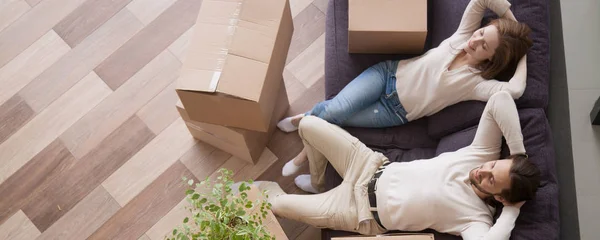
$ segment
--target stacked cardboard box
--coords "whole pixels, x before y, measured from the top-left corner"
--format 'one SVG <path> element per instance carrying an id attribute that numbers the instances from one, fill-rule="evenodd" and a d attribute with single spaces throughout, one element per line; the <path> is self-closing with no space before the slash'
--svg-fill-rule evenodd
<path id="1" fill-rule="evenodd" d="M 349 0 L 349 6 L 348 49 L 350 53 L 383 53 L 390 54 L 394 53 L 411 54 L 421 53 L 423 51 L 427 32 L 427 0 Z"/>
<path id="2" fill-rule="evenodd" d="M 187 55 L 182 67 L 176 91 L 181 101 L 178 110 L 184 119 L 191 133 L 197 138 L 247 161 L 255 163 L 265 147 L 279 120 L 283 117 L 289 105 L 282 75 L 293 31 L 292 19 L 288 0 L 204 0 L 201 7 Z"/>
<path id="3" fill-rule="evenodd" d="M 286 114 L 289 105 L 285 87 L 282 83 L 269 128 L 268 132 L 262 132 L 233 127 L 229 127 L 213 124 L 194 121 L 190 119 L 189 115 L 181 102 L 177 102 L 177 109 L 184 120 L 191 134 L 197 139 L 210 144 L 243 160 L 254 163 L 258 160 L 266 146 L 270 138 L 275 131 L 277 122 Z"/>

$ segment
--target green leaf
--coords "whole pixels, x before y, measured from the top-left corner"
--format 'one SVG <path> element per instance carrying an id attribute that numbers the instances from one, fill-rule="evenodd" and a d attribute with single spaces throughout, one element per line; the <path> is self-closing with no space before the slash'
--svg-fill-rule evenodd
<path id="1" fill-rule="evenodd" d="M 239 192 L 243 192 L 245 190 L 246 186 L 244 182 L 242 182 L 239 187 L 238 190 Z"/>
<path id="2" fill-rule="evenodd" d="M 173 229 L 172 234 L 172 235 L 176 235 L 177 233 L 177 229 Z"/>
<path id="3" fill-rule="evenodd" d="M 192 189 L 190 189 L 186 191 L 186 195 L 190 195 L 194 193 L 194 190 Z"/>
<path id="4" fill-rule="evenodd" d="M 253 206 L 252 202 L 248 202 L 245 206 L 247 208 L 252 208 Z"/>
<path id="5" fill-rule="evenodd" d="M 188 223 L 189 222 L 189 218 L 187 216 L 185 219 L 184 217 L 183 223 Z"/>
<path id="6" fill-rule="evenodd" d="M 191 198 L 194 200 L 196 200 L 200 198 L 200 195 L 196 193 L 194 194 L 193 194 Z"/>
<path id="7" fill-rule="evenodd" d="M 207 198 L 202 198 L 202 199 L 198 201 L 200 202 L 198 203 L 203 204 L 207 202 Z"/>
<path id="8" fill-rule="evenodd" d="M 246 212 L 242 210 L 238 210 L 236 213 L 237 216 L 242 216 L 246 214 Z"/>

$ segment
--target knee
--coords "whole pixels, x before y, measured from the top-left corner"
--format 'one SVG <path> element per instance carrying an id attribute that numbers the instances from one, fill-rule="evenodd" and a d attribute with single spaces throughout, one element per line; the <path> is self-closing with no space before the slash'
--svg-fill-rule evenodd
<path id="1" fill-rule="evenodd" d="M 298 132 L 299 130 L 299 134 L 302 138 L 306 133 L 314 132 L 317 125 L 322 123 L 324 120 L 314 116 L 305 116 L 300 120 L 299 127 Z"/>
<path id="2" fill-rule="evenodd" d="M 321 102 L 314 107 L 310 114 L 310 115 L 315 116 L 333 124 L 340 125 L 341 123 L 341 117 L 344 113 L 344 109 L 341 109 L 325 102 Z"/>

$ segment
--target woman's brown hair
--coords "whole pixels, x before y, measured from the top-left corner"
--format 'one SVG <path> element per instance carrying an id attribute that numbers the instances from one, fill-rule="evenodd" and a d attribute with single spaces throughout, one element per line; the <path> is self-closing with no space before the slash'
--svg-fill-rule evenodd
<path id="1" fill-rule="evenodd" d="M 533 44 L 532 40 L 529 37 L 531 30 L 526 24 L 503 18 L 499 18 L 491 21 L 488 25 L 493 25 L 497 27 L 499 35 L 499 44 L 490 60 L 486 60 L 479 64 L 478 68 L 481 72 L 481 76 L 486 79 L 491 79 L 495 77 L 509 66 L 516 65 L 520 59 L 524 56 Z"/>

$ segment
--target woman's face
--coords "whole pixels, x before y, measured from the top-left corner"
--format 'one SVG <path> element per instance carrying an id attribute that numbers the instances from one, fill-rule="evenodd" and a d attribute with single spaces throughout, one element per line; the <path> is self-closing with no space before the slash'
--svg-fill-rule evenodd
<path id="1" fill-rule="evenodd" d="M 464 48 L 465 52 L 475 59 L 479 61 L 490 60 L 494 54 L 496 49 L 499 44 L 499 35 L 497 27 L 493 25 L 489 25 L 489 26 L 476 30 L 468 41 L 466 47 Z"/>

